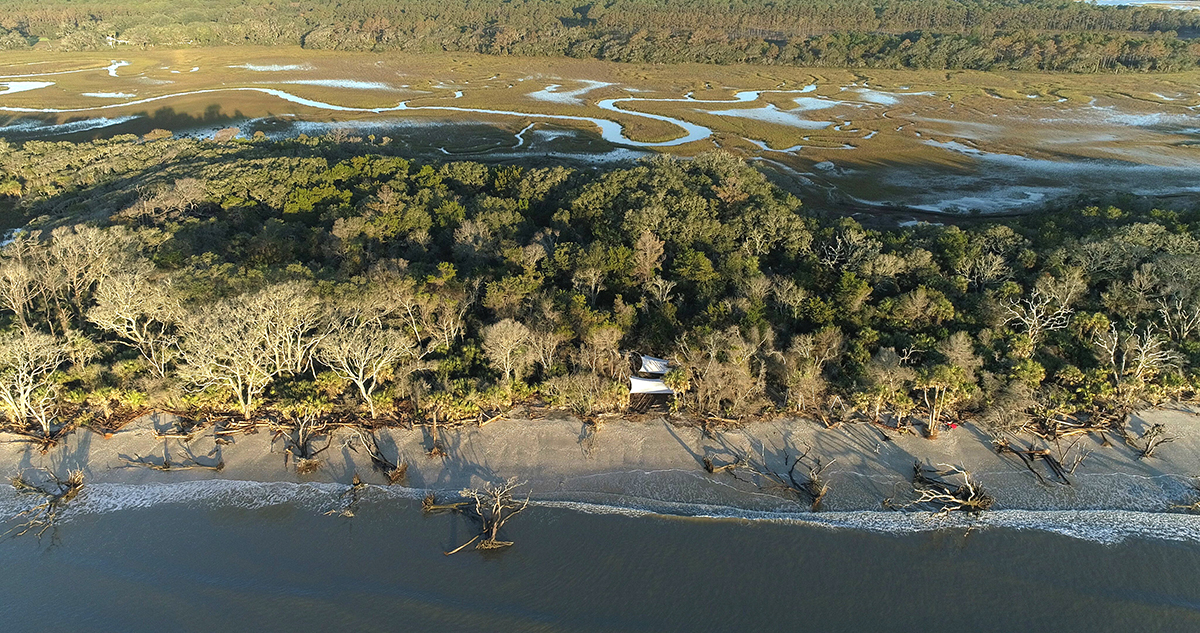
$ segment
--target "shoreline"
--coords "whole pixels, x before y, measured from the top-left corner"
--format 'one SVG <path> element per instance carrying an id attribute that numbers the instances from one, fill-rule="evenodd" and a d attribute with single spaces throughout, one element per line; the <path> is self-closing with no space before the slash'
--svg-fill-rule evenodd
<path id="1" fill-rule="evenodd" d="M 751 422 L 705 439 L 700 429 L 660 418 L 606 420 L 592 439 L 587 441 L 583 422 L 565 415 L 533 419 L 499 419 L 486 425 L 439 429 L 446 458 L 427 457 L 428 429 L 387 428 L 376 431 L 380 448 L 387 458 L 408 464 L 407 478 L 386 495 L 419 498 L 428 490 L 444 497 L 481 483 L 517 477 L 537 504 L 597 512 L 626 512 L 691 517 L 780 520 L 871 529 L 868 524 L 884 524 L 887 531 L 1029 522 L 1045 513 L 1146 514 L 1128 522 L 1186 524 L 1187 539 L 1200 540 L 1200 518 L 1172 506 L 1191 504 L 1198 495 L 1191 479 L 1200 469 L 1200 416 L 1185 411 L 1155 410 L 1135 415 L 1130 425 L 1135 434 L 1148 424 L 1163 423 L 1175 439 L 1148 459 L 1136 459 L 1136 450 L 1118 442 L 1104 448 L 1099 437 L 1082 436 L 1072 451 L 1091 451 L 1070 476 L 1071 484 L 1043 483 L 1015 456 L 997 454 L 988 437 L 969 424 L 945 431 L 937 441 L 906 435 L 885 442 L 877 429 L 862 423 L 827 429 L 810 420 L 790 418 Z M 119 488 L 217 480 L 234 487 L 261 484 L 312 484 L 332 504 L 358 474 L 367 484 L 387 488 L 387 477 L 373 469 L 367 452 L 349 442 L 350 431 L 336 430 L 316 472 L 298 475 L 293 461 L 285 462 L 284 443 L 267 430 L 230 436 L 230 444 L 220 445 L 210 428 L 190 442 L 156 439 L 154 433 L 172 426 L 170 414 L 154 413 L 131 421 L 109 439 L 87 427 L 76 430 L 45 454 L 11 434 L 0 434 L 0 463 L 8 477 L 39 466 L 60 473 L 82 468 L 87 486 Z M 993 509 L 974 516 L 885 509 L 884 499 L 909 500 L 911 496 L 913 462 L 964 467 L 995 501 Z M 728 472 L 706 473 L 702 463 L 706 456 L 719 463 L 733 453 L 765 457 L 764 466 L 786 473 L 782 453 L 794 457 L 798 448 L 830 464 L 823 473 L 830 490 L 815 513 L 806 501 L 786 491 L 759 488 L 745 475 L 736 479 Z M 224 463 L 220 471 L 200 469 L 156 470 L 126 463 L 139 458 L 161 465 L 164 457 L 181 466 L 187 459 L 186 445 L 198 464 Z M 176 493 L 206 495 L 219 488 L 200 486 Z M 1122 521 L 1110 517 L 1100 522 L 1118 529 Z"/>

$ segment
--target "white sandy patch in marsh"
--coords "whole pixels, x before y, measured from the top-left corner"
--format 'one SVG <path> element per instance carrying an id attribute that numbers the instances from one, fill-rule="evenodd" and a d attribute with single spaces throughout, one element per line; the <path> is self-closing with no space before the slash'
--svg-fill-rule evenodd
<path id="1" fill-rule="evenodd" d="M 0 82 L 0 96 L 39 89 L 55 85 L 54 82 L 22 81 L 14 81 L 12 82 Z"/>
<path id="2" fill-rule="evenodd" d="M 803 110 L 786 111 L 780 110 L 771 103 L 761 108 L 718 110 L 706 111 L 712 115 L 742 118 L 803 129 L 823 129 L 829 127 L 833 123 L 828 121 L 815 121 L 801 117 L 797 112 Z"/>
<path id="3" fill-rule="evenodd" d="M 581 96 L 593 90 L 614 84 L 607 82 L 588 80 L 581 80 L 582 87 L 571 90 L 559 90 L 562 86 L 558 84 L 551 84 L 540 90 L 527 94 L 531 98 L 541 101 L 563 104 L 582 104 Z"/>
<path id="4" fill-rule="evenodd" d="M 140 118 L 138 115 L 109 118 L 100 117 L 58 124 L 52 124 L 37 120 L 19 120 L 0 127 L 0 136 L 15 133 L 21 134 L 58 135 L 73 133 L 113 126 Z"/>
<path id="5" fill-rule="evenodd" d="M 275 72 L 298 71 L 311 70 L 312 66 L 305 64 L 257 64 L 245 63 L 247 64 L 232 65 L 227 67 L 237 69 L 243 69 L 255 72 Z"/>
<path id="6" fill-rule="evenodd" d="M 119 68 L 130 65 L 130 62 L 122 60 L 115 60 L 110 63 L 111 64 L 103 69 L 108 72 L 109 76 L 114 77 L 119 77 L 117 72 Z"/>
<path id="7" fill-rule="evenodd" d="M 378 82 L 340 79 L 305 79 L 303 80 L 291 80 L 276 82 L 282 84 L 307 85 L 330 87 L 359 90 L 370 90 L 393 91 L 398 90 L 387 83 Z"/>
<path id="8" fill-rule="evenodd" d="M 72 74 L 96 71 L 99 70 L 106 70 L 110 67 L 91 67 L 79 69 L 61 71 L 57 71 L 38 73 L 32 73 L 0 76 L 0 79 L 14 79 L 60 75 Z M 49 62 L 39 62 L 42 63 L 51 63 Z"/>
<path id="9" fill-rule="evenodd" d="M 849 105 L 850 102 L 819 97 L 798 97 L 791 100 L 798 106 L 792 111 L 813 111 L 831 108 L 843 105 Z"/>

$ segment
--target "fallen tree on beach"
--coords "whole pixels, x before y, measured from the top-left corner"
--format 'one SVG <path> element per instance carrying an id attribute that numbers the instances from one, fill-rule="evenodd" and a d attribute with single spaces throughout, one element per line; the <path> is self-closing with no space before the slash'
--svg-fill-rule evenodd
<path id="1" fill-rule="evenodd" d="M 1059 446 L 1057 455 L 1048 448 L 1036 448 L 1031 442 L 1024 447 L 1010 442 L 997 441 L 995 445 L 998 454 L 1016 456 L 1029 471 L 1044 485 L 1052 482 L 1064 485 L 1073 485 L 1070 477 L 1092 451 L 1079 448 L 1079 442 L 1083 437 L 1079 437 L 1064 450 Z M 1047 479 L 1034 465 L 1039 461 L 1047 465 L 1051 479 Z"/>
<path id="2" fill-rule="evenodd" d="M 21 536 L 32 533 L 40 538 L 45 532 L 55 526 L 63 507 L 77 497 L 84 485 L 84 475 L 82 470 L 71 470 L 64 480 L 50 470 L 38 469 L 45 475 L 40 482 L 28 477 L 24 472 L 12 477 L 11 484 L 19 494 L 28 494 L 42 497 L 42 502 L 17 514 L 12 520 L 20 522 L 6 533 Z"/>
<path id="3" fill-rule="evenodd" d="M 893 509 L 927 509 L 941 515 L 957 512 L 976 514 L 990 509 L 996 500 L 984 491 L 965 469 L 943 464 L 941 468 L 924 465 L 919 461 L 914 464 L 914 471 L 912 482 L 914 498 L 906 502 L 895 502 L 893 497 L 884 500 L 884 506 Z"/>
<path id="4" fill-rule="evenodd" d="M 1175 437 L 1167 435 L 1166 426 L 1160 423 L 1152 425 L 1140 434 L 1136 443 L 1131 442 L 1138 450 L 1138 459 L 1145 459 L 1153 457 L 1157 449 L 1163 445 L 1175 441 Z"/>
<path id="5" fill-rule="evenodd" d="M 219 445 L 215 447 L 206 457 L 213 459 L 212 463 L 203 463 L 193 452 L 188 444 L 183 441 L 178 441 L 183 454 L 181 459 L 173 460 L 170 456 L 167 442 L 164 440 L 163 455 L 161 459 L 146 457 L 136 454 L 132 458 L 122 454 L 119 457 L 126 467 L 140 467 L 163 472 L 199 469 L 220 472 L 224 469 L 224 462 L 220 455 Z"/>
<path id="6" fill-rule="evenodd" d="M 391 461 L 384 454 L 374 432 L 356 427 L 352 427 L 353 438 L 349 445 L 351 450 L 355 450 L 355 444 L 361 444 L 371 460 L 372 467 L 386 477 L 389 484 L 403 484 L 407 476 L 408 462 L 402 461 L 398 464 Z"/>
<path id="7" fill-rule="evenodd" d="M 784 492 L 807 502 L 812 511 L 817 511 L 829 491 L 829 484 L 823 477 L 824 472 L 836 460 L 824 461 L 820 456 L 810 457 L 812 450 L 810 446 L 802 451 L 786 447 L 779 452 L 780 468 L 772 467 L 764 446 L 756 456 L 753 452 L 731 450 L 732 459 L 721 465 L 716 464 L 711 456 L 704 456 L 702 463 L 704 468 L 710 475 L 728 471 L 736 480 L 752 484 L 760 489 L 775 493 Z"/>
<path id="8" fill-rule="evenodd" d="M 1200 477 L 1193 477 L 1191 480 L 1191 495 L 1193 500 L 1188 503 L 1176 504 L 1171 505 L 1170 508 L 1174 510 L 1178 510 L 1189 513 L 1200 513 Z"/>
<path id="9" fill-rule="evenodd" d="M 460 499 L 447 503 L 439 503 L 434 494 L 430 493 L 424 500 L 422 508 L 426 514 L 432 514 L 449 512 L 460 514 L 476 523 L 480 530 L 474 537 L 452 550 L 445 552 L 447 556 L 457 553 L 475 543 L 475 550 L 494 550 L 512 546 L 513 542 L 500 540 L 500 531 L 508 521 L 525 510 L 529 504 L 529 495 L 522 501 L 514 497 L 514 492 L 525 483 L 514 477 L 499 483 L 486 483 L 480 488 L 468 488 L 460 492 Z"/>
<path id="10" fill-rule="evenodd" d="M 285 462 L 287 456 L 292 456 L 298 475 L 311 474 L 320 468 L 322 461 L 318 456 L 332 445 L 333 438 L 327 421 L 320 416 L 313 414 L 305 414 L 296 416 L 294 424 L 276 426 L 274 439 L 282 438 L 285 444 Z M 322 437 L 326 439 L 325 445 L 317 448 L 313 444 Z"/>
<path id="11" fill-rule="evenodd" d="M 356 473 L 353 477 L 350 487 L 337 497 L 341 506 L 323 513 L 327 516 L 338 516 L 344 518 L 353 518 L 356 514 L 362 493 L 367 489 L 367 485 Z"/>

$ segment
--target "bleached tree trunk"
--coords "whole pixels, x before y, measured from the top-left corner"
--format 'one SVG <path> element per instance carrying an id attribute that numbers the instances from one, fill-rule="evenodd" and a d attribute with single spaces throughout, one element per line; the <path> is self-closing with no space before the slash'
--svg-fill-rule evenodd
<path id="1" fill-rule="evenodd" d="M 183 310 L 164 286 L 150 281 L 152 266 L 147 262 L 126 272 L 116 274 L 103 280 L 96 289 L 96 304 L 87 314 L 88 319 L 101 328 L 117 335 L 123 344 L 136 349 L 159 377 L 165 377 L 167 367 L 177 354 L 177 337 L 174 333 L 175 324 Z"/>
<path id="2" fill-rule="evenodd" d="M 49 377 L 67 361 L 67 352 L 62 342 L 55 337 L 35 332 L 11 333 L 0 338 L 0 401 L 14 423 L 22 424 L 29 420 L 35 420 L 41 428 L 44 437 L 50 437 L 52 428 L 56 391 L 56 385 Z"/>
<path id="3" fill-rule="evenodd" d="M 377 318 L 361 314 L 349 314 L 333 318 L 330 327 L 330 333 L 320 341 L 315 351 L 316 359 L 340 377 L 353 383 L 369 409 L 373 420 L 377 414 L 373 395 L 383 378 L 394 375 L 401 366 L 405 367 L 405 375 L 423 368 L 415 364 L 419 359 L 418 344 L 404 331 L 384 328 Z"/>
<path id="4" fill-rule="evenodd" d="M 180 323 L 182 338 L 180 353 L 183 364 L 179 371 L 186 381 L 200 388 L 223 386 L 234 396 L 244 417 L 248 418 L 256 400 L 278 375 L 303 372 L 310 364 L 311 352 L 323 335 L 320 328 L 322 317 L 313 315 L 316 304 L 298 285 L 289 283 L 265 288 L 261 291 L 198 307 L 184 316 Z"/>

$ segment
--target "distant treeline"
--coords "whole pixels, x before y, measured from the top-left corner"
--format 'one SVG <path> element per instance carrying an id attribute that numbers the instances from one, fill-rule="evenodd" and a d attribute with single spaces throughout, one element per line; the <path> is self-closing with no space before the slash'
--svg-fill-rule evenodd
<path id="1" fill-rule="evenodd" d="M 614 0 L 584 4 L 554 0 L 524 0 L 350 0 L 342 2 L 267 3 L 260 0 L 206 0 L 103 2 L 8 0 L 0 13 L 0 48 L 28 47 L 43 39 L 61 50 L 95 50 L 114 44 L 135 46 L 300 45 L 307 48 L 361 51 L 464 51 L 502 55 L 561 56 L 629 62 L 747 63 L 851 67 L 1099 72 L 1106 71 L 1177 71 L 1197 67 L 1200 43 L 1188 38 L 1200 30 L 1200 13 L 1141 7 L 1104 7 L 1083 2 L 1046 0 L 828 0 L 822 1 Z"/>

